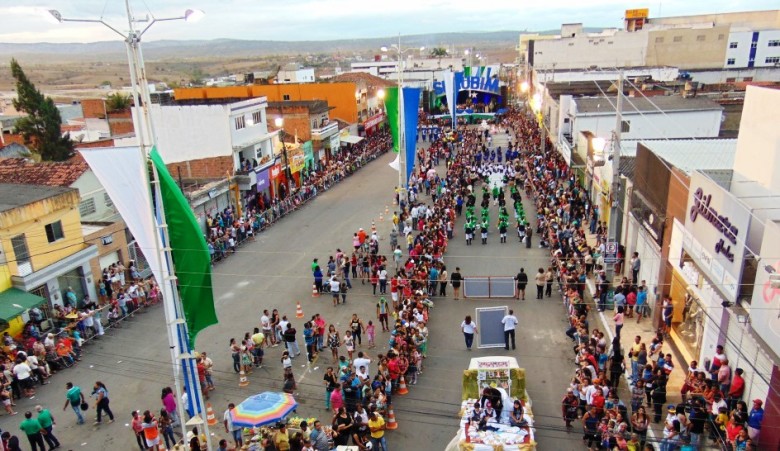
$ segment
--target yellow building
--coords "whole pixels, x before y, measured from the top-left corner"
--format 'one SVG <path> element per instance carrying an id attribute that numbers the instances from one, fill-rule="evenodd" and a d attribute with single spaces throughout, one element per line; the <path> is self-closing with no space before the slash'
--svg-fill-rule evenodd
<path id="1" fill-rule="evenodd" d="M 0 331 L 4 326 L 13 334 L 20 333 L 30 308 L 38 306 L 46 318 L 52 305 L 63 303 L 64 293 L 70 288 L 80 301 L 86 295 L 95 300 L 96 295 L 89 261 L 98 256 L 97 246 L 85 244 L 80 219 L 78 189 L 35 185 L 0 184 L 0 290 L 0 319 L 8 324 L 0 323 Z"/>

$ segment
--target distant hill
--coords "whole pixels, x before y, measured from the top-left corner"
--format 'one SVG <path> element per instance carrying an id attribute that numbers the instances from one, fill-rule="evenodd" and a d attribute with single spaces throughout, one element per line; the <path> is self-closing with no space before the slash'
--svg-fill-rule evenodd
<path id="1" fill-rule="evenodd" d="M 220 39 L 210 40 L 164 40 L 143 42 L 144 57 L 148 60 L 173 59 L 187 59 L 209 57 L 235 58 L 281 54 L 301 54 L 351 52 L 363 52 L 396 42 L 398 37 L 320 41 L 283 41 Z M 0 61 L 8 60 L 12 57 L 64 61 L 105 59 L 123 61 L 126 57 L 122 41 L 101 41 L 90 43 L 32 43 L 28 44 L 0 43 Z M 495 32 L 442 33 L 402 36 L 402 46 L 416 47 L 421 46 L 431 47 L 453 45 L 460 46 L 489 47 L 516 46 L 520 31 L 499 31 Z"/>

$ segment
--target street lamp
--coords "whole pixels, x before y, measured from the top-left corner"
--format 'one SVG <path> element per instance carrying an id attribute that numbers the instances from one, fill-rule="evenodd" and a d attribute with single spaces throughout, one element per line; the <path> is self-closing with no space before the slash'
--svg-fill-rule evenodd
<path id="1" fill-rule="evenodd" d="M 291 195 L 292 177 L 290 166 L 288 160 L 288 154 L 284 137 L 285 132 L 283 128 L 284 120 L 282 117 L 277 117 L 274 121 L 275 126 L 279 129 L 280 140 L 283 148 L 283 159 L 285 166 L 286 185 L 287 189 L 287 195 Z"/>
<path id="2" fill-rule="evenodd" d="M 183 318 L 183 310 L 171 264 L 172 260 L 171 249 L 162 245 L 170 242 L 164 218 L 161 225 L 158 220 L 165 217 L 162 205 L 157 205 L 160 216 L 153 209 L 148 212 L 159 233 L 155 240 L 155 254 L 160 268 L 169 268 L 169 280 L 158 281 L 165 291 L 163 301 L 176 395 L 181 398 L 182 390 L 181 379 L 182 373 L 180 365 L 184 365 L 184 371 L 190 383 L 191 392 L 200 412 L 186 422 L 182 421 L 182 432 L 186 435 L 188 425 L 201 425 L 207 438 L 207 449 L 212 449 L 208 423 L 202 417 L 206 411 L 203 398 L 191 382 L 199 380 L 193 357 L 188 345 L 186 324 Z M 125 43 L 129 66 L 134 104 L 140 113 L 138 130 L 136 132 L 139 145 L 142 151 L 143 164 L 147 165 L 149 151 L 157 145 L 157 141 L 149 108 L 151 104 L 149 88 L 140 44 L 142 36 L 157 22 L 181 20 L 195 23 L 205 15 L 201 10 L 187 9 L 182 16 L 163 18 L 148 17 L 136 18 L 132 12 L 129 0 L 124 0 L 128 29 L 124 32 L 101 19 L 76 19 L 66 18 L 57 10 L 48 10 L 48 19 L 57 23 L 73 22 L 101 24 L 121 36 Z M 152 176 L 144 170 L 146 186 L 155 187 L 151 182 L 151 177 L 157 178 L 157 170 L 152 170 Z M 184 418 L 184 405 L 180 402 L 178 406 L 180 418 Z M 146 24 L 141 30 L 139 24 Z"/>
<path id="3" fill-rule="evenodd" d="M 399 205 L 401 205 L 401 199 L 406 186 L 405 175 L 406 172 L 404 159 L 405 157 L 405 139 L 403 115 L 403 72 L 401 65 L 402 54 L 411 51 L 418 50 L 415 48 L 402 49 L 401 44 L 401 39 L 399 34 L 397 44 L 392 44 L 389 46 L 383 46 L 379 49 L 383 52 L 389 52 L 392 48 L 397 54 L 397 69 L 398 109 L 397 113 L 398 117 L 398 138 L 399 184 Z M 425 50 L 425 46 L 420 46 L 419 51 L 421 52 Z"/>

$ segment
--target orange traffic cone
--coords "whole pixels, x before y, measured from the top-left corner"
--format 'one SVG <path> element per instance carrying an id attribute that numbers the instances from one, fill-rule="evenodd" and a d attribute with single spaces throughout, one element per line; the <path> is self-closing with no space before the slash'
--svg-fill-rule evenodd
<path id="1" fill-rule="evenodd" d="M 404 378 L 402 374 L 399 384 L 397 394 L 402 395 L 408 394 L 409 392 Z"/>
<path id="2" fill-rule="evenodd" d="M 210 403 L 206 403 L 207 411 L 206 409 L 207 417 L 207 423 L 209 426 L 213 426 L 217 424 L 217 420 L 215 416 L 215 414 Z"/>
<path id="3" fill-rule="evenodd" d="M 386 429 L 389 430 L 395 430 L 398 428 L 398 424 L 396 421 L 392 406 L 392 404 L 388 405 L 388 414 L 387 412 L 388 417 L 386 423 Z"/>
<path id="4" fill-rule="evenodd" d="M 384 221 L 384 217 L 382 213 L 381 212 L 379 216 L 379 220 L 380 222 Z"/>
<path id="5" fill-rule="evenodd" d="M 312 287 L 312 297 L 319 297 L 320 295 L 317 289 L 316 284 L 313 284 Z"/>
<path id="6" fill-rule="evenodd" d="M 158 451 L 167 451 L 167 449 L 165 446 L 164 440 L 161 440 L 158 446 Z"/>
<path id="7" fill-rule="evenodd" d="M 245 387 L 249 385 L 248 379 L 244 370 L 242 369 L 239 374 L 239 387 Z"/>
<path id="8" fill-rule="evenodd" d="M 383 213 L 388 214 L 389 212 L 389 207 L 387 204 L 385 207 L 385 212 Z"/>
<path id="9" fill-rule="evenodd" d="M 300 302 L 297 302 L 296 314 L 296 318 L 304 318 L 304 315 Z"/>

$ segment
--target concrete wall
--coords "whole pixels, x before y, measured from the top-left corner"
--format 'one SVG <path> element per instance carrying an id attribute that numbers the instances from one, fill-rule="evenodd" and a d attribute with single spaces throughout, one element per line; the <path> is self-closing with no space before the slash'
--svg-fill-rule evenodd
<path id="1" fill-rule="evenodd" d="M 534 54 L 528 57 L 534 68 L 541 69 L 572 69 L 587 68 L 591 66 L 604 67 L 621 67 L 644 66 L 647 41 L 647 33 L 643 31 L 629 33 L 615 29 L 613 36 L 606 33 L 602 34 L 579 35 L 574 37 L 549 40 L 542 40 L 534 43 Z"/>
<path id="2" fill-rule="evenodd" d="M 83 242 L 78 206 L 79 202 L 78 190 L 75 190 L 4 212 L 0 216 L 0 239 L 8 264 L 8 268 L 12 275 L 19 275 L 16 257 L 11 244 L 11 238 L 21 234 L 25 235 L 33 271 L 37 271 L 79 251 L 83 250 L 86 246 Z M 52 243 L 48 242 L 45 226 L 61 220 L 64 237 Z"/>
<path id="3" fill-rule="evenodd" d="M 218 157 L 222 156 L 232 158 L 231 133 L 233 126 L 224 105 L 172 106 L 162 107 L 154 103 L 150 109 L 153 120 L 156 125 L 156 132 L 158 139 L 160 155 L 167 164 L 187 161 Z"/>
<path id="4" fill-rule="evenodd" d="M 625 101 L 623 119 L 630 122 L 630 131 L 622 133 L 622 139 L 639 139 L 690 138 L 717 137 L 719 134 L 722 112 L 717 110 L 694 111 L 658 113 L 646 112 L 642 115 L 629 111 L 633 107 Z M 580 131 L 588 130 L 601 137 L 609 137 L 615 127 L 616 115 L 583 116 L 579 115 L 574 119 L 573 130 L 575 135 Z"/>
<path id="5" fill-rule="evenodd" d="M 722 26 L 707 29 L 703 28 L 684 28 L 648 31 L 646 64 L 657 66 L 674 66 L 682 69 L 693 68 L 708 68 L 723 67 L 729 33 L 729 26 Z"/>
<path id="6" fill-rule="evenodd" d="M 747 89 L 740 128 L 734 167 L 735 172 L 748 175 L 754 180 L 767 189 L 776 193 L 780 192 L 780 129 L 777 125 L 777 119 L 780 115 L 780 90 L 771 89 L 749 86 Z"/>

